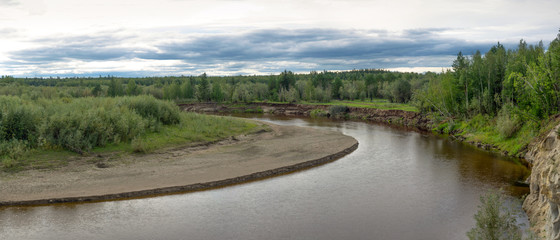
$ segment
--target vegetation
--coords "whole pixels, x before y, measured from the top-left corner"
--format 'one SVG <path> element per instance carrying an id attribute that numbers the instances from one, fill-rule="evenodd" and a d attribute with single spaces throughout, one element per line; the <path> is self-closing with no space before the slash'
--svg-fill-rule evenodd
<path id="1" fill-rule="evenodd" d="M 460 51 L 452 65 L 453 70 L 437 73 L 402 73 L 376 69 L 367 69 L 337 72 L 311 72 L 307 74 L 298 74 L 285 70 L 278 75 L 213 77 L 205 74 L 198 76 L 181 76 L 133 78 L 118 78 L 110 76 L 91 78 L 15 78 L 7 75 L 0 78 L 0 95 L 18 96 L 25 101 L 35 101 L 45 99 L 60 101 L 75 98 L 108 97 L 150 95 L 157 99 L 179 102 L 207 101 L 236 103 L 269 102 L 340 105 L 421 112 L 431 116 L 436 124 L 434 130 L 459 135 L 469 140 L 491 144 L 513 155 L 521 153 L 529 140 L 538 135 L 560 110 L 560 33 L 547 47 L 541 42 L 533 46 L 521 40 L 516 49 L 507 49 L 499 42 L 483 55 L 479 50 L 468 57 Z M 25 104 L 12 112 L 13 116 L 42 117 L 34 114 L 37 106 Z M 22 132 L 6 132 L 3 134 L 31 134 L 38 129 L 34 127 Z M 23 129 L 28 122 L 19 122 L 11 127 Z M 70 146 L 66 144 L 68 148 L 87 149 L 89 146 Z M 14 142 L 9 143 L 15 146 L 23 143 Z M 39 139 L 24 140 L 33 143 Z"/>
<path id="2" fill-rule="evenodd" d="M 190 113 L 181 113 L 178 107 L 171 102 L 158 100 L 151 96 L 103 98 L 69 98 L 28 100 L 13 96 L 0 96 L 0 168 L 11 169 L 31 164 L 32 155 L 38 151 L 68 151 L 80 154 L 84 154 L 103 147 L 111 146 L 137 152 L 144 152 L 170 145 L 200 141 L 211 141 L 248 131 L 257 126 L 244 121 L 212 116 L 202 116 Z"/>
<path id="3" fill-rule="evenodd" d="M 447 126 L 437 126 L 436 129 L 446 129 L 458 133 L 469 140 L 491 144 L 498 147 L 512 155 L 516 155 L 522 152 L 530 141 L 544 130 L 550 129 L 550 124 L 560 109 L 560 33 L 551 43 L 546 50 L 542 41 L 535 45 L 530 45 L 521 39 L 516 49 L 507 49 L 499 43 L 491 48 L 484 56 L 478 50 L 471 58 L 464 56 L 460 51 L 453 63 L 453 70 L 435 76 L 422 87 L 414 91 L 412 103 L 422 112 L 434 113 L 436 121 L 442 125 L 454 121 L 459 123 L 452 130 Z"/>
<path id="4" fill-rule="evenodd" d="M 478 210 L 474 217 L 476 221 L 476 226 L 467 233 L 468 238 L 472 240 L 496 240 L 535 239 L 536 237 L 530 231 L 524 239 L 521 229 L 517 223 L 515 213 L 511 211 L 505 203 L 503 194 L 492 192 L 480 197 L 481 204 L 478 206 Z"/>
<path id="5" fill-rule="evenodd" d="M 313 71 L 308 74 L 298 74 L 285 70 L 280 75 L 257 76 L 211 77 L 204 74 L 199 76 L 157 77 L 135 78 L 119 78 L 110 76 L 94 78 L 16 78 L 9 76 L 3 76 L 0 80 L 0 95 L 12 95 L 30 99 L 47 98 L 60 98 L 134 96 L 143 94 L 150 95 L 158 99 L 173 100 L 179 102 L 202 101 L 245 103 L 256 101 L 281 102 L 296 102 L 325 103 L 334 100 L 359 101 L 385 99 L 390 102 L 404 103 L 411 99 L 413 87 L 422 85 L 429 75 L 435 74 L 400 73 L 374 69 L 365 69 L 342 72 L 317 72 Z"/>

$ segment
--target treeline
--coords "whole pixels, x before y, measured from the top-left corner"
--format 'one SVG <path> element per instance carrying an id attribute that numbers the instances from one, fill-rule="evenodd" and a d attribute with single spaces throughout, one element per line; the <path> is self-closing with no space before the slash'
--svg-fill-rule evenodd
<path id="1" fill-rule="evenodd" d="M 476 116 L 488 116 L 497 118 L 497 126 L 502 134 L 506 137 L 513 135 L 524 123 L 531 122 L 536 123 L 558 113 L 560 109 L 560 32 L 546 49 L 542 41 L 535 45 L 531 45 L 521 40 L 516 49 L 507 49 L 499 43 L 483 55 L 478 51 L 470 57 L 464 56 L 460 51 L 452 66 L 453 70 L 435 76 L 423 87 L 415 91 L 414 97 L 415 105 L 423 112 L 436 112 L 442 116 L 470 119 Z"/>
<path id="2" fill-rule="evenodd" d="M 292 102 L 306 101 L 311 102 L 328 102 L 334 99 L 347 100 L 385 98 L 395 102 L 407 102 L 411 99 L 413 89 L 420 87 L 433 73 L 425 74 L 392 72 L 384 70 L 372 69 L 364 69 L 341 72 L 311 72 L 307 74 L 296 74 L 290 71 L 286 70 L 278 75 L 255 76 L 210 77 L 205 74 L 197 76 L 129 78 L 121 78 L 109 76 L 96 78 L 15 78 L 8 76 L 3 76 L 0 80 L 0 95 L 10 95 L 23 96 L 30 99 L 47 98 L 70 98 L 77 97 L 122 96 L 151 95 L 159 99 L 182 101 L 246 102 L 259 101 Z"/>

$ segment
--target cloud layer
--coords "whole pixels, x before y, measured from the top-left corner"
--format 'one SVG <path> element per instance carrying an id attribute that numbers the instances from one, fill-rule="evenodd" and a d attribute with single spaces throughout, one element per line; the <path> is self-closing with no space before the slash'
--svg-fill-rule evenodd
<path id="1" fill-rule="evenodd" d="M 9 52 L 9 60 L 1 63 L 20 75 L 30 75 L 47 76 L 55 74 L 60 75 L 98 75 L 102 72 L 136 75 L 147 75 L 152 74 L 163 75 L 196 74 L 207 72 L 218 75 L 259 74 L 277 73 L 285 69 L 300 72 L 315 70 L 341 70 L 367 68 L 428 67 L 448 67 L 456 54 L 461 51 L 467 54 L 488 49 L 492 43 L 475 43 L 442 37 L 446 29 L 418 29 L 395 32 L 380 30 L 301 29 L 294 30 L 279 28 L 230 33 L 183 34 L 161 40 L 154 34 L 143 33 L 139 34 L 117 35 L 112 33 L 37 39 L 32 41 L 35 47 Z M 116 62 L 128 62 L 126 69 L 122 69 Z"/>

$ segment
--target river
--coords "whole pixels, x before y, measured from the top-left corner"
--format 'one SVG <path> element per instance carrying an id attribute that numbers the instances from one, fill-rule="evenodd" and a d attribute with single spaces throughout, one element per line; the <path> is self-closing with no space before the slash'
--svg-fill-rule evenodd
<path id="1" fill-rule="evenodd" d="M 512 187 L 512 183 L 528 174 L 528 170 L 524 167 L 490 153 L 484 152 L 469 146 L 428 134 L 361 122 L 335 121 L 324 119 L 290 118 L 256 115 L 251 117 L 283 125 L 303 126 L 340 131 L 357 139 L 360 145 L 356 151 L 334 162 L 310 169 L 259 181 L 206 191 L 128 200 L 75 204 L 64 204 L 45 206 L 0 208 L 0 239 L 247 239 L 466 239 L 465 234 L 474 224 L 473 216 L 479 203 L 479 196 L 493 189 L 503 189 L 513 207 L 519 210 L 520 202 L 514 200 L 528 192 L 527 188 Z M 521 215 L 519 219 L 526 222 L 526 216 Z"/>

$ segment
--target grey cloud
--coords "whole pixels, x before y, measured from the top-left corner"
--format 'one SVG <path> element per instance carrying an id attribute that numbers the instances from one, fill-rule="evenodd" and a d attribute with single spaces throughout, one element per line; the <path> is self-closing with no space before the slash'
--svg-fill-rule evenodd
<path id="1" fill-rule="evenodd" d="M 313 58 L 317 59 L 332 58 L 366 59 L 371 58 L 403 56 L 453 55 L 460 51 L 468 52 L 487 47 L 488 44 L 470 44 L 464 41 L 456 39 L 440 39 L 434 32 L 440 30 L 416 30 L 406 31 L 403 36 L 395 37 L 388 36 L 380 37 L 372 37 L 359 31 L 322 29 L 288 30 L 277 29 L 256 31 L 238 35 L 219 34 L 200 37 L 169 44 L 157 46 L 162 52 L 156 53 L 147 53 L 141 57 L 151 59 L 173 59 L 206 61 L 227 60 L 297 59 L 304 58 Z"/>
<path id="2" fill-rule="evenodd" d="M 110 60 L 129 57 L 133 57 L 135 50 L 116 46 L 127 38 L 119 38 L 108 36 L 76 36 L 78 37 L 59 38 L 44 38 L 33 40 L 33 42 L 44 45 L 41 47 L 11 52 L 10 57 L 15 60 L 28 62 L 34 64 L 45 62 L 61 61 L 71 59 L 87 61 L 100 60 Z"/>
<path id="3" fill-rule="evenodd" d="M 186 65 L 178 65 L 161 71 L 170 71 L 163 73 L 171 75 L 182 70 L 191 71 L 195 74 L 203 70 L 213 69 L 234 74 L 254 71 L 263 72 L 277 72 L 289 67 L 293 71 L 366 68 L 421 67 L 442 67 L 449 66 L 455 55 L 460 51 L 466 54 L 474 53 L 478 49 L 484 52 L 495 43 L 473 43 L 458 39 L 441 38 L 439 34 L 447 29 L 413 29 L 396 34 L 381 30 L 304 29 L 297 30 L 278 29 L 266 29 L 235 34 L 227 33 L 216 33 L 201 35 L 184 34 L 184 40 L 157 44 L 145 49 L 134 49 L 127 46 L 128 42 L 143 41 L 139 36 L 126 36 L 118 37 L 114 34 L 100 34 L 89 36 L 78 36 L 62 38 L 47 38 L 32 40 L 43 47 L 12 52 L 9 56 L 18 65 L 40 66 L 42 64 L 72 60 L 87 61 L 103 61 L 135 58 L 154 61 L 163 60 L 178 60 Z M 154 72 L 143 72 L 147 75 L 154 75 Z"/>

